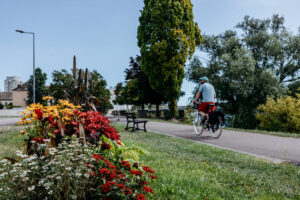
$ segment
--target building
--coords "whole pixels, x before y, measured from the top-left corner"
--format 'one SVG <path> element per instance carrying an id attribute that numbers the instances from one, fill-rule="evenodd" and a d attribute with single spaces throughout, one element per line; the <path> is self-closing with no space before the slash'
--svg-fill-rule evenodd
<path id="1" fill-rule="evenodd" d="M 13 99 L 12 95 L 13 96 L 12 92 L 0 92 L 0 102 L 4 105 L 8 105 L 9 103 L 13 103 Z"/>
<path id="2" fill-rule="evenodd" d="M 26 105 L 26 101 L 28 97 L 28 84 L 29 82 L 28 81 L 23 84 L 18 85 L 14 90 L 13 88 L 12 95 L 13 104 L 14 106 L 18 106 L 25 107 Z"/>
<path id="3" fill-rule="evenodd" d="M 4 91 L 7 92 L 13 92 L 11 91 L 17 87 L 22 84 L 22 78 L 20 77 L 14 76 L 10 76 L 12 77 L 6 77 L 6 80 L 4 82 Z"/>

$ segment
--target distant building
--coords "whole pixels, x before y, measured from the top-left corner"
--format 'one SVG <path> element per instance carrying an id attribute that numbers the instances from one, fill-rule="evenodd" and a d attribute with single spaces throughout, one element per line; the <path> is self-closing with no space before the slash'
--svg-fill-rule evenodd
<path id="1" fill-rule="evenodd" d="M 12 92 L 0 92 L 0 102 L 4 105 L 8 105 L 9 103 L 13 103 L 13 96 Z"/>
<path id="2" fill-rule="evenodd" d="M 12 93 L 13 105 L 15 106 L 19 106 L 23 107 L 26 106 L 26 101 L 28 98 L 28 84 L 29 82 L 28 81 L 24 83 L 19 85 L 14 89 L 13 89 Z"/>
<path id="3" fill-rule="evenodd" d="M 4 91 L 7 92 L 13 92 L 11 91 L 17 87 L 22 84 L 22 78 L 20 77 L 14 76 L 10 76 L 12 77 L 6 77 L 6 80 L 4 80 Z"/>
<path id="4" fill-rule="evenodd" d="M 109 90 L 111 95 L 110 100 L 110 101 L 113 106 L 113 110 L 118 110 L 118 111 L 122 110 L 126 110 L 127 111 L 131 110 L 133 106 L 131 105 L 124 105 L 114 104 L 113 102 L 116 98 L 116 96 L 114 92 L 115 88 L 116 87 L 110 87 Z"/>

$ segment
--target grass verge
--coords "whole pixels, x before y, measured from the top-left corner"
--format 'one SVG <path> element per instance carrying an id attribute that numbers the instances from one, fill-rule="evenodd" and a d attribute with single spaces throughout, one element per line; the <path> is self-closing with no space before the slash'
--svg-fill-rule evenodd
<path id="1" fill-rule="evenodd" d="M 15 158 L 15 151 L 21 148 L 20 147 L 20 146 L 24 140 L 24 138 L 23 137 L 19 135 L 19 131 L 24 127 L 18 126 L 6 126 L 0 128 L 0 158 L 6 157 Z"/>
<path id="2" fill-rule="evenodd" d="M 186 140 L 158 134 L 154 133 L 134 132 L 124 132 L 124 126 L 116 125 L 121 132 L 122 141 L 127 145 L 138 145 L 150 153 L 141 156 L 141 161 L 150 166 L 157 172 L 158 179 L 153 186 L 155 193 L 152 199 L 196 199 L 294 199 L 300 199 L 300 168 L 294 166 L 286 163 L 282 164 L 276 164 L 272 163 L 246 155 L 234 152 L 192 142 Z"/>

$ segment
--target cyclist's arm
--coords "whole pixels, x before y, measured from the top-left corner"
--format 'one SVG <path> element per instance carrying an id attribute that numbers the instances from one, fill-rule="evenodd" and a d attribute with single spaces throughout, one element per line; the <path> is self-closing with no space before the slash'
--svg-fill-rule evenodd
<path id="1" fill-rule="evenodd" d="M 199 90 L 196 95 L 196 97 L 193 102 L 196 103 L 199 98 L 200 98 L 201 92 Z"/>

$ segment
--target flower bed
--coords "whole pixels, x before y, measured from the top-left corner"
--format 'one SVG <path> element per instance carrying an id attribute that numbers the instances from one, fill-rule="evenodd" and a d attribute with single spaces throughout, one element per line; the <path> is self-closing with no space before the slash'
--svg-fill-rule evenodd
<path id="1" fill-rule="evenodd" d="M 76 106 L 64 100 L 60 100 L 58 105 L 48 106 L 44 106 L 40 104 L 35 104 L 28 106 L 20 123 L 26 126 L 25 130 L 20 133 L 27 137 L 24 150 L 17 153 L 19 160 L 2 160 L 0 164 L 0 197 L 5 197 L 5 199 L 140 199 L 144 199 L 153 193 L 150 183 L 156 178 L 154 171 L 138 162 L 138 153 L 144 151 L 134 146 L 130 148 L 123 145 L 120 139 L 120 136 L 114 127 L 110 125 L 110 121 L 99 112 L 89 111 L 80 111 L 80 106 Z"/>

